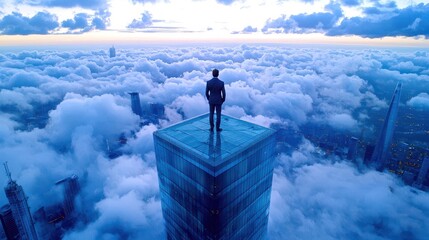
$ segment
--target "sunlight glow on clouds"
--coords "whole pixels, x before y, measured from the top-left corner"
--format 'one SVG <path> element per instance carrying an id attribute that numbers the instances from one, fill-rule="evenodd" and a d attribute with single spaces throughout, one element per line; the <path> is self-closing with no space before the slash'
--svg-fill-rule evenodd
<path id="1" fill-rule="evenodd" d="M 429 15 L 429 0 L 411 1 L 332 0 L 312 1 L 294 0 L 284 1 L 272 0 L 268 1 L 256 0 L 225 1 L 207 0 L 198 1 L 190 0 L 177 1 L 111 0 L 92 0 L 88 1 L 78 0 L 63 1 L 57 0 L 39 0 L 35 1 L 17 0 L 10 0 L 5 2 L 0 13 L 0 34 L 5 35 L 53 34 L 80 34 L 92 31 L 98 33 L 102 31 L 133 32 L 144 32 L 159 36 L 163 33 L 174 33 L 194 36 L 211 32 L 218 36 L 226 38 L 232 34 L 245 34 L 248 39 L 257 38 L 258 34 L 270 35 L 274 38 L 283 35 L 295 34 L 304 35 L 316 33 L 336 39 L 340 36 L 354 36 L 381 39 L 388 36 L 402 40 L 403 37 L 418 38 L 427 42 L 429 21 L 425 16 Z M 45 22 L 36 21 L 44 14 Z M 315 38 L 312 42 L 324 42 L 324 40 Z"/>

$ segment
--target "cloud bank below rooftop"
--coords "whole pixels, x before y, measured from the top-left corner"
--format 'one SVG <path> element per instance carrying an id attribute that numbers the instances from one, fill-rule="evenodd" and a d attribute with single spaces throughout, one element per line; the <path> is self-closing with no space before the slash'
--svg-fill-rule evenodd
<path id="1" fill-rule="evenodd" d="M 202 95 L 212 68 L 220 68 L 220 78 L 226 82 L 227 96 L 224 112 L 239 118 L 267 126 L 275 121 L 297 130 L 308 123 L 353 135 L 363 128 L 376 129 L 366 116 L 370 111 L 385 109 L 397 81 L 402 80 L 404 88 L 402 103 L 414 106 L 425 99 L 429 83 L 429 73 L 425 70 L 429 63 L 429 57 L 425 51 L 407 51 L 312 48 L 298 48 L 255 45 L 243 45 L 238 47 L 205 47 L 117 49 L 117 58 L 108 58 L 106 51 L 27 51 L 0 54 L 0 111 L 0 155 L 9 163 L 13 178 L 24 187 L 32 209 L 37 209 L 58 198 L 52 187 L 56 181 L 72 174 L 77 174 L 83 187 L 81 195 L 82 206 L 88 220 L 67 233 L 65 239 L 87 238 L 96 239 L 160 239 L 164 237 L 153 146 L 152 133 L 161 126 L 151 125 L 139 128 L 138 119 L 131 111 L 128 92 L 139 91 L 142 103 L 154 102 L 165 105 L 166 118 L 160 123 L 164 126 L 207 112 L 207 103 Z M 295 151 L 281 154 L 276 160 L 269 228 L 270 239 L 298 239 L 318 237 L 325 239 L 343 238 L 354 239 L 370 238 L 377 239 L 405 238 L 422 239 L 428 235 L 429 194 L 406 186 L 394 176 L 369 170 L 358 171 L 355 166 L 335 157 L 322 158 L 311 143 L 303 137 Z M 107 155 L 107 144 L 114 144 L 122 133 L 131 138 L 123 148 L 124 155 L 110 160 Z M 1 182 L 6 183 L 5 175 L 0 175 Z M 0 194 L 0 201 L 6 202 L 5 196 Z M 46 122 L 40 125 L 35 116 Z"/>

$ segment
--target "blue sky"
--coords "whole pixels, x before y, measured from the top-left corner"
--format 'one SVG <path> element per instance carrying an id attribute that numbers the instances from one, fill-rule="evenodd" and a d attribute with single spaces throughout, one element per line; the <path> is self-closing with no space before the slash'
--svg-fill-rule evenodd
<path id="1" fill-rule="evenodd" d="M 97 39 L 118 39 L 125 40 L 131 37 L 157 40 L 161 39 L 173 41 L 179 39 L 214 40 L 231 39 L 238 41 L 262 41 L 269 42 L 288 41 L 331 42 L 339 41 L 345 37 L 349 42 L 368 42 L 391 41 L 409 45 L 409 41 L 426 45 L 429 34 L 429 1 L 329 0 L 316 1 L 308 0 L 272 0 L 268 1 L 256 0 L 147 0 L 72 0 L 68 1 L 54 0 L 6 0 L 0 3 L 0 41 L 9 45 L 18 39 L 22 44 L 40 41 L 41 34 L 47 42 L 46 34 L 56 41 L 67 41 L 67 35 L 73 35 L 73 41 L 85 41 Z"/>

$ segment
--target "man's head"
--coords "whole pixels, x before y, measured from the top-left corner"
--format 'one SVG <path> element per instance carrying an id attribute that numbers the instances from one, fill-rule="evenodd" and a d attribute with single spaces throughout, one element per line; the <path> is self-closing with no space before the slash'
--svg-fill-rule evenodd
<path id="1" fill-rule="evenodd" d="M 217 69 L 213 69 L 212 72 L 213 77 L 218 77 L 219 75 L 219 70 Z"/>

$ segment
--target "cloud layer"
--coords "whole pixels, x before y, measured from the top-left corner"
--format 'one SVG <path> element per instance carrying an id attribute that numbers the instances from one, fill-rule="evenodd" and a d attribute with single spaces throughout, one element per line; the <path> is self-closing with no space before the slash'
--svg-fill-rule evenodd
<path id="1" fill-rule="evenodd" d="M 427 218 L 427 206 L 425 202 L 429 200 L 429 195 L 413 191 L 410 187 L 405 186 L 392 176 L 372 171 L 361 173 L 356 170 L 355 166 L 344 163 L 318 163 L 297 168 L 295 172 L 289 176 L 284 174 L 279 167 L 275 172 L 270 217 L 270 231 L 272 239 L 400 239 L 423 239 L 429 225 Z"/>
<path id="2" fill-rule="evenodd" d="M 0 53 L 0 153 L 3 161 L 8 161 L 14 179 L 25 188 L 32 210 L 56 201 L 58 194 L 52 189 L 55 182 L 72 174 L 78 174 L 82 187 L 82 210 L 86 220 L 66 233 L 65 239 L 162 239 L 164 235 L 153 146 L 152 133 L 161 127 L 207 112 L 207 102 L 204 97 L 205 82 L 211 78 L 211 68 L 220 69 L 220 78 L 225 81 L 228 98 L 224 106 L 225 113 L 266 126 L 277 122 L 297 131 L 309 125 L 353 135 L 365 130 L 370 137 L 378 126 L 370 120 L 373 112 L 385 110 L 397 81 L 402 80 L 404 88 L 402 102 L 413 108 L 425 106 L 429 81 L 429 55 L 424 51 L 400 51 L 377 49 L 306 48 L 271 45 L 242 45 L 231 47 L 123 48 L 117 47 L 117 57 L 108 58 L 107 49 L 88 51 L 25 51 Z M 271 239 L 309 239 L 313 238 L 330 239 L 424 239 L 428 234 L 429 195 L 405 185 L 395 176 L 366 169 L 359 170 L 352 164 L 336 157 L 321 157 L 319 150 L 300 134 L 292 152 L 284 152 L 277 157 L 270 214 L 269 233 Z M 160 103 L 165 106 L 165 116 L 158 125 L 139 126 L 139 118 L 132 113 L 128 92 L 140 92 L 141 104 Z M 124 152 L 122 156 L 110 159 L 110 152 L 118 149 Z M 129 139 L 125 144 L 117 141 L 122 135 Z M 0 201 L 6 202 L 5 194 L 0 194 Z M 0 182 L 7 183 L 4 173 Z"/>

